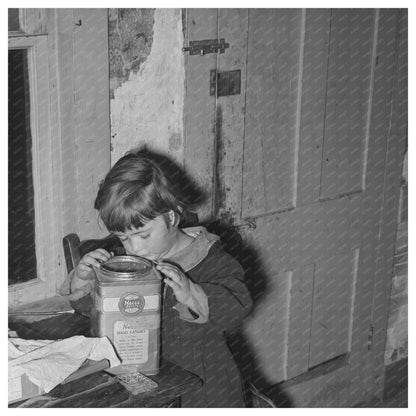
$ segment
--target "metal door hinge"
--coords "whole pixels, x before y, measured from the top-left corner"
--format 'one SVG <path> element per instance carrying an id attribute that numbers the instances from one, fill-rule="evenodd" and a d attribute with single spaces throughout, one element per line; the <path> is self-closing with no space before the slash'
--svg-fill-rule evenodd
<path id="1" fill-rule="evenodd" d="M 368 342 L 368 350 L 371 350 L 373 346 L 374 329 L 373 325 L 370 325 L 369 331 Z"/>
<path id="2" fill-rule="evenodd" d="M 189 46 L 181 48 L 183 52 L 189 51 L 190 55 L 198 55 L 203 56 L 209 53 L 215 53 L 219 51 L 220 53 L 224 53 L 225 49 L 229 47 L 229 44 L 225 42 L 224 38 L 219 39 L 214 39 L 191 41 L 189 42 Z"/>
<path id="3" fill-rule="evenodd" d="M 237 230 L 248 229 L 256 229 L 257 225 L 255 221 L 255 219 L 248 219 L 243 222 L 238 224 L 232 225 L 233 228 Z"/>

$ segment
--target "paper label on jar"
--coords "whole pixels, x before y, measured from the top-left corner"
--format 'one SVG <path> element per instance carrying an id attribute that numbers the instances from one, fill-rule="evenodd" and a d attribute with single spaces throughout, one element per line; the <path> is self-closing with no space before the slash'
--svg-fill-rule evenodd
<path id="1" fill-rule="evenodd" d="M 114 346 L 122 361 L 122 364 L 140 364 L 148 362 L 149 337 L 149 330 L 145 329 L 138 329 L 133 323 L 126 321 L 116 321 L 114 324 Z"/>
<path id="2" fill-rule="evenodd" d="M 106 297 L 102 299 L 102 308 L 98 303 L 98 308 L 105 312 L 116 312 L 120 311 L 120 297 Z M 144 297 L 144 304 L 143 311 L 149 311 L 158 310 L 160 307 L 160 295 L 149 295 Z"/>

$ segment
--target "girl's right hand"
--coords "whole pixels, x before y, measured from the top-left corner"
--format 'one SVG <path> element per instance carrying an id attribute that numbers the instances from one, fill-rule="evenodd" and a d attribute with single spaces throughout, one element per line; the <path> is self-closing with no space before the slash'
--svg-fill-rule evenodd
<path id="1" fill-rule="evenodd" d="M 81 279 L 88 280 L 94 277 L 92 266 L 99 267 L 102 262 L 106 261 L 114 255 L 114 253 L 110 253 L 104 249 L 99 248 L 84 255 L 80 261 L 77 267 L 77 276 Z"/>

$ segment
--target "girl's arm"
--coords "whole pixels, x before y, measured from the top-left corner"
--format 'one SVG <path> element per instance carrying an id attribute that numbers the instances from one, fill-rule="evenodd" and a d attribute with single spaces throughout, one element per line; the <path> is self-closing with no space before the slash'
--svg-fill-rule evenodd
<path id="1" fill-rule="evenodd" d="M 60 289 L 60 294 L 68 297 L 69 300 L 78 300 L 92 292 L 94 285 L 95 273 L 91 266 L 99 267 L 100 263 L 109 259 L 113 254 L 106 251 L 106 250 L 100 248 L 84 255 L 77 266 L 67 276 Z"/>

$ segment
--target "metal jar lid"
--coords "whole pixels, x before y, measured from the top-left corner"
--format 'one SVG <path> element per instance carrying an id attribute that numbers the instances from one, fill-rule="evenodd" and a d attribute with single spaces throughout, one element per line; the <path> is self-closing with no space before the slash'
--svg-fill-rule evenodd
<path id="1" fill-rule="evenodd" d="M 128 280 L 141 278 L 147 275 L 151 272 L 153 265 L 151 261 L 142 257 L 130 255 L 123 255 L 121 256 L 116 256 L 112 257 L 108 260 L 100 265 L 99 272 L 100 273 L 107 278 L 118 280 Z"/>

